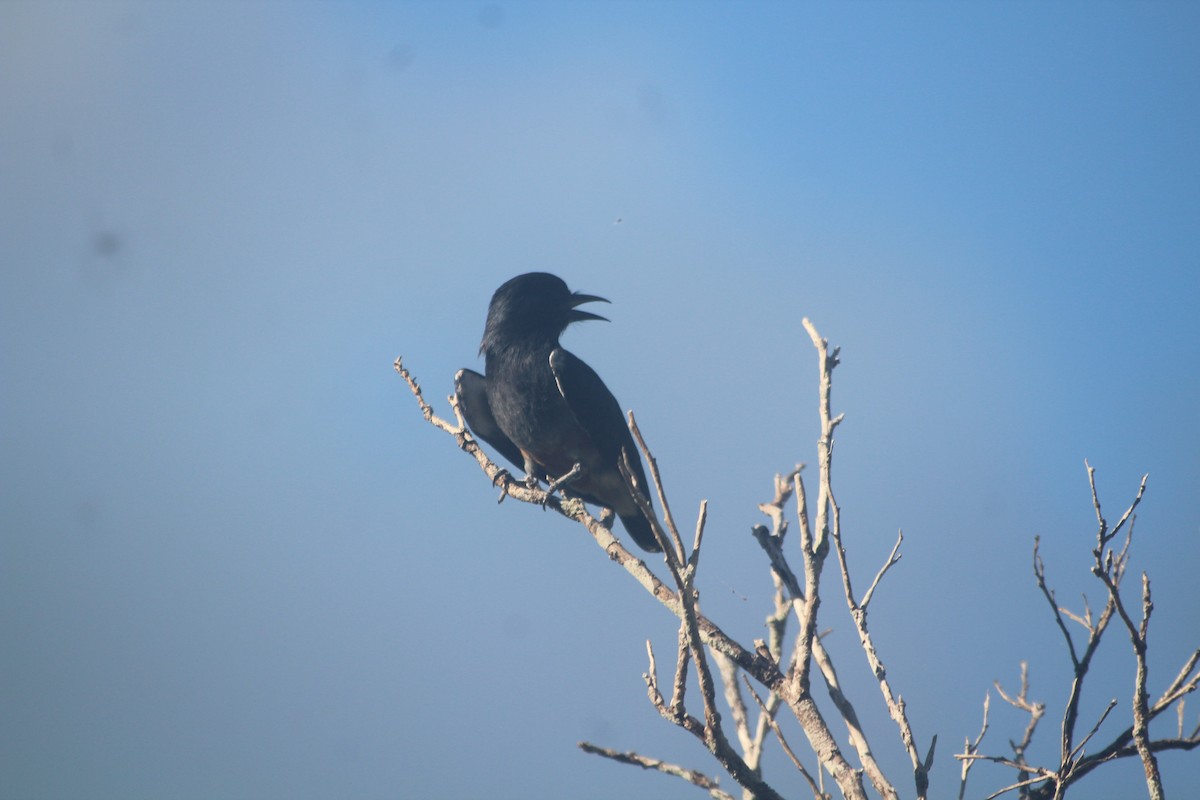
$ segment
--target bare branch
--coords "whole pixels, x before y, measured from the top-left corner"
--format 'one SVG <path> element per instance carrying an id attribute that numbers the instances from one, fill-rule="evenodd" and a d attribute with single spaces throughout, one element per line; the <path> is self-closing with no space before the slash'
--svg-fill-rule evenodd
<path id="1" fill-rule="evenodd" d="M 877 761 L 855 709 L 849 698 L 843 691 L 830 655 L 824 647 L 820 637 L 813 640 L 812 657 L 820 669 L 830 697 L 847 727 L 851 744 L 857 753 L 865 773 L 873 786 L 882 797 L 894 800 L 899 797 L 896 790 L 887 779 Z"/>
<path id="2" fill-rule="evenodd" d="M 1023 773 L 1032 771 L 1036 776 L 1033 780 L 1055 779 L 1056 775 L 1053 771 L 1024 764 L 1004 757 L 981 754 L 956 754 L 955 758 L 962 760 L 986 761 L 1010 767 Z M 1011 790 L 1015 785 L 1003 791 Z"/>
<path id="3" fill-rule="evenodd" d="M 861 599 L 854 592 L 831 475 L 834 434 L 844 418 L 831 412 L 832 375 L 840 356 L 805 318 L 802 322 L 818 353 L 821 434 L 817 443 L 819 472 L 815 508 L 811 513 L 799 466 L 785 476 L 775 475 L 773 500 L 758 507 L 772 520 L 771 530 L 757 525 L 753 534 L 770 560 L 774 610 L 767 616 L 768 641 L 756 640 L 753 651 L 738 643 L 702 614 L 695 582 L 707 519 L 707 501 L 701 501 L 691 549 L 687 549 L 672 514 L 657 464 L 630 411 L 628 425 L 647 463 L 663 513 L 660 520 L 649 500 L 649 488 L 634 481 L 631 464 L 637 453 L 623 452 L 620 471 L 659 542 L 670 578 L 664 583 L 609 530 L 615 516 L 607 508 L 594 518 L 581 499 L 542 490 L 536 483 L 518 482 L 487 456 L 468 429 L 457 396 L 450 397 L 453 421 L 438 416 L 399 357 L 394 367 L 410 388 L 425 420 L 454 439 L 505 497 L 551 509 L 583 525 L 599 546 L 679 621 L 676 657 L 669 702 L 660 692 L 654 650 L 647 641 L 649 670 L 645 675 L 648 699 L 663 717 L 700 739 L 749 797 L 766 800 L 780 796 L 760 775 L 764 739 L 770 729 L 817 799 L 827 798 L 819 779 L 828 771 L 844 797 L 865 800 L 864 775 L 884 800 L 900 797 L 877 764 L 853 704 L 843 691 L 830 656 L 817 633 L 821 574 L 830 551 L 836 555 L 846 602 L 863 650 L 912 765 L 917 799 L 926 798 L 937 740 L 933 735 L 924 756 L 919 753 L 903 700 L 893 689 L 868 627 L 868 609 L 886 573 L 901 560 L 902 532 Z M 1017 790 L 1032 800 L 1060 799 L 1067 787 L 1107 760 L 1138 755 L 1143 763 L 1152 800 L 1163 796 L 1155 752 L 1200 748 L 1200 727 L 1184 736 L 1184 699 L 1200 686 L 1200 649 L 1191 654 L 1169 687 L 1151 704 L 1149 699 L 1147 655 L 1150 618 L 1154 609 L 1149 578 L 1142 575 L 1142 615 L 1136 620 L 1121 598 L 1120 585 L 1128 564 L 1137 507 L 1144 494 L 1148 476 L 1143 476 L 1136 497 L 1111 529 L 1103 514 L 1092 467 L 1085 462 L 1098 527 L 1091 571 L 1106 586 L 1106 605 L 1094 616 L 1085 596 L 1082 614 L 1059 605 L 1050 589 L 1036 538 L 1033 555 L 1034 575 L 1066 644 L 1074 675 L 1062 722 L 1061 763 L 1055 770 L 1030 765 L 1025 756 L 1046 706 L 1029 700 L 1028 668 L 1022 663 L 1020 692 L 1012 697 L 996 684 L 1002 699 L 1030 715 L 1022 741 L 1012 743 L 1013 759 L 979 753 L 989 725 L 990 694 L 985 695 L 982 729 L 957 757 L 961 762 L 960 800 L 965 796 L 968 774 L 975 761 L 984 760 L 1018 769 L 1018 781 L 990 796 Z M 1114 616 L 1125 626 L 1137 660 L 1132 725 L 1096 754 L 1084 754 L 1118 702 L 1113 700 L 1078 744 L 1074 744 L 1082 686 L 1102 636 Z M 583 751 L 679 777 L 721 799 L 733 800 L 708 775 L 632 752 L 623 753 L 581 741 Z M 858 770 L 846 760 L 811 694 L 811 668 L 816 664 L 862 764 Z M 797 718 L 820 767 L 810 775 L 785 738 L 775 715 L 784 703 Z M 801 563 L 793 571 L 783 546 L 788 526 L 784 505 L 795 494 Z M 741 755 L 726 739 L 709 658 L 716 659 Z M 1151 740 L 1149 722 L 1172 707 L 1177 709 L 1177 738 Z M 686 709 L 689 674 L 695 675 L 703 710 L 702 719 Z M 793 612 L 800 624 L 789 657 L 784 660 L 786 625 Z M 760 710 L 752 726 L 739 676 Z M 1087 630 L 1086 644 L 1074 641 L 1067 619 Z M 1123 530 L 1126 538 L 1119 551 L 1111 545 Z M 750 683 L 751 678 L 766 689 L 765 699 Z"/>
<path id="4" fill-rule="evenodd" d="M 690 564 L 698 563 L 698 556 L 686 557 L 678 531 L 669 512 L 669 507 L 654 458 L 630 413 L 630 425 L 651 468 L 651 476 L 664 507 L 664 514 L 671 537 L 669 541 L 655 518 L 648 502 L 637 486 L 629 462 L 629 454 L 624 451 L 620 468 L 628 488 L 651 523 L 662 546 L 682 610 L 674 697 L 680 697 L 680 705 L 669 708 L 670 719 L 700 738 L 735 781 L 764 800 L 780 798 L 777 792 L 758 775 L 730 745 L 724 733 L 715 700 L 715 688 L 699 627 L 699 612 L 696 593 L 692 586 L 695 575 L 691 569 L 682 566 L 685 560 Z M 704 710 L 704 720 L 701 726 L 682 709 L 683 683 L 686 679 L 685 670 L 688 659 L 694 665 Z M 676 557 L 672 557 L 671 543 L 675 546 Z M 699 528 L 703 528 L 703 508 Z"/>
<path id="5" fill-rule="evenodd" d="M 692 580 L 698 567 L 699 557 L 701 550 L 707 517 L 707 500 L 701 500 L 700 506 L 698 514 L 692 550 L 690 555 L 687 560 L 686 571 L 689 583 Z"/>
<path id="6" fill-rule="evenodd" d="M 1148 477 L 1148 473 L 1142 476 L 1135 498 L 1122 515 L 1116 526 L 1112 530 L 1109 539 L 1115 537 L 1123 527 L 1132 517 L 1137 507 L 1140 503 L 1144 495 L 1147 485 Z M 1094 474 L 1094 470 L 1088 464 L 1089 477 L 1091 478 Z M 1094 494 L 1094 480 L 1093 482 L 1093 496 Z M 1127 543 L 1124 550 L 1128 549 Z"/>
<path id="7" fill-rule="evenodd" d="M 1039 722 L 1045 711 L 1044 704 L 1031 701 L 1029 695 L 1028 662 L 1020 662 L 1020 689 L 1018 694 L 1014 697 L 1005 692 L 998 680 L 993 684 L 1002 698 L 1012 706 L 1029 714 L 1030 718 L 1020 742 L 1010 742 L 1016 764 L 1020 765 L 1019 781 L 1024 781 L 1030 770 L 1026 757 L 1026 753 L 1030 745 Z"/>
<path id="8" fill-rule="evenodd" d="M 797 683 L 807 682 L 807 659 L 810 654 L 820 666 L 835 703 L 850 729 L 852 741 L 876 790 L 886 798 L 898 796 L 895 789 L 878 768 L 852 706 L 838 686 L 831 662 L 813 635 L 819 602 L 819 579 L 831 538 L 837 556 L 847 603 L 859 634 L 860 643 L 879 684 L 890 714 L 899 727 L 901 739 L 912 763 L 918 799 L 924 798 L 928 789 L 928 772 L 925 759 L 918 753 L 902 700 L 895 696 L 867 627 L 865 610 L 854 597 L 840 525 L 840 512 L 832 486 L 832 459 L 834 432 L 843 419 L 843 415 L 832 416 L 831 407 L 832 372 L 838 364 L 838 348 L 829 353 L 827 340 L 821 338 L 808 318 L 802 322 L 817 350 L 820 374 L 819 407 L 821 435 L 818 441 L 819 482 L 816 515 L 816 540 L 812 541 L 807 529 L 806 513 L 801 514 L 801 548 L 805 566 L 805 593 L 801 616 L 801 629 L 793 662 L 797 669 Z M 805 505 L 803 482 L 797 474 L 794 482 L 799 506 Z M 876 580 L 894 563 L 896 549 Z"/>
<path id="9" fill-rule="evenodd" d="M 791 661 L 793 671 L 806 671 L 810 659 L 815 660 L 821 670 L 831 697 L 849 728 L 852 743 L 858 751 L 866 773 L 881 794 L 886 797 L 896 796 L 874 758 L 853 706 L 842 691 L 831 659 L 814 632 L 809 642 L 804 635 L 798 637 Z M 777 590 L 777 613 L 767 619 L 769 625 L 775 622 L 781 624 L 786 617 L 787 607 L 781 591 L 785 587 L 792 598 L 791 603 L 801 621 L 802 631 L 814 619 L 804 612 L 804 595 L 799 582 L 788 564 L 780 545 L 779 537 L 762 526 L 756 526 L 753 534 L 770 559 Z M 816 556 L 806 544 L 809 540 L 807 526 L 802 523 L 802 552 L 808 574 L 819 575 L 819 567 L 811 562 Z M 781 514 L 773 512 L 787 495 L 779 489 L 780 476 L 776 476 L 776 500 L 771 504 L 760 505 L 760 509 L 772 517 L 778 530 Z M 803 498 L 803 484 L 796 469 L 791 475 L 798 497 Z"/>
<path id="10" fill-rule="evenodd" d="M 419 385 L 403 365 L 401 358 L 397 358 L 394 366 L 415 396 L 427 421 L 454 438 L 459 448 L 473 457 L 493 484 L 500 483 L 506 495 L 520 501 L 551 509 L 583 525 L 599 546 L 654 598 L 676 617 L 682 618 L 684 611 L 678 595 L 649 570 L 644 562 L 625 548 L 608 527 L 589 513 L 583 503 L 576 501 L 561 501 L 539 489 L 526 487 L 523 482 L 512 480 L 507 471 L 490 460 L 464 425 L 454 426 L 437 416 L 424 400 Z M 696 618 L 701 640 L 707 645 L 727 655 L 757 681 L 770 688 L 781 686 L 784 678 L 775 661 L 743 646 L 731 638 L 710 620 L 701 615 Z M 450 403 L 457 407 L 457 399 L 452 397 Z"/>
<path id="11" fill-rule="evenodd" d="M 875 590 L 886 573 L 890 568 L 899 562 L 902 556 L 898 553 L 903 541 L 903 531 L 899 531 L 897 540 L 885 564 L 881 567 L 864 596 L 861 605 L 861 609 L 865 613 Z"/>
<path id="12" fill-rule="evenodd" d="M 604 748 L 587 742 L 579 742 L 578 747 L 585 752 L 601 756 L 617 762 L 632 765 L 678 777 L 698 787 L 706 790 L 710 796 L 716 800 L 736 800 L 732 796 L 720 790 L 718 781 L 700 772 L 656 759 L 650 758 L 631 751 L 621 752 L 608 748 Z"/>
<path id="13" fill-rule="evenodd" d="M 1093 506 L 1096 516 L 1100 533 L 1101 542 L 1103 545 L 1103 538 L 1104 534 L 1107 530 L 1107 523 L 1102 513 L 1094 478 L 1094 469 L 1085 458 L 1085 466 L 1088 476 Z"/>
<path id="14" fill-rule="evenodd" d="M 1108 704 L 1090 731 L 1071 753 L 1070 760 L 1075 761 L 1088 743 L 1098 731 L 1110 713 L 1117 704 L 1117 700 L 1113 699 Z"/>
<path id="15" fill-rule="evenodd" d="M 1056 778 L 1029 795 L 1034 800 L 1047 800 L 1052 797 L 1061 797 L 1069 787 L 1097 768 L 1114 760 L 1123 758 L 1136 757 L 1140 755 L 1136 747 L 1132 743 L 1132 729 L 1126 729 L 1106 747 L 1083 758 L 1071 767 L 1068 776 Z M 1155 753 L 1175 750 L 1182 751 L 1190 751 L 1200 748 L 1200 739 L 1195 733 L 1189 738 L 1151 740 L 1150 749 Z"/>
<path id="16" fill-rule="evenodd" d="M 1192 653 L 1168 688 L 1154 705 L 1154 709 L 1167 706 L 1190 692 L 1195 691 L 1200 680 L 1200 672 L 1194 675 L 1192 673 L 1200 662 L 1200 648 Z M 1189 681 L 1188 675 L 1192 675 Z"/>
<path id="17" fill-rule="evenodd" d="M 690 650 L 687 631 L 685 622 L 681 624 L 678 634 L 677 660 L 671 700 L 669 706 L 672 719 L 678 719 L 685 716 L 685 701 L 688 666 L 690 658 Z"/>
<path id="18" fill-rule="evenodd" d="M 968 757 L 978 754 L 981 743 L 989 727 L 990 693 L 985 693 L 985 699 L 983 703 L 983 718 L 980 730 L 973 743 L 970 739 L 965 739 L 961 768 L 960 787 L 958 796 L 960 800 L 964 800 L 969 772 L 976 760 Z"/>
<path id="19" fill-rule="evenodd" d="M 832 372 L 839 362 L 838 357 L 839 349 L 835 348 L 832 354 L 828 351 L 828 342 L 820 336 L 811 322 L 806 317 L 801 321 L 818 352 L 820 376 L 819 397 L 819 410 L 822 427 L 822 432 L 818 442 L 818 455 L 821 478 L 818 494 L 816 527 L 818 537 L 814 548 L 819 551 L 824 545 L 829 532 L 828 514 L 831 503 L 829 495 L 832 452 L 833 448 L 833 433 L 844 417 L 839 414 L 835 419 L 831 414 L 831 396 Z"/>
<path id="20" fill-rule="evenodd" d="M 653 533 L 673 578 L 682 580 L 681 572 L 684 556 L 680 539 L 672 518 L 668 520 L 668 526 L 665 530 L 655 513 L 647 496 L 639 485 L 630 460 L 631 454 L 623 447 L 618 465 L 619 471 L 639 509 L 650 524 Z"/>
<path id="21" fill-rule="evenodd" d="M 1080 615 L 1063 606 L 1058 607 L 1058 611 L 1065 616 L 1078 624 L 1090 632 L 1093 630 L 1090 608 L 1086 608 L 1086 596 L 1085 599 L 1085 613 Z"/>
<path id="22" fill-rule="evenodd" d="M 643 673 L 643 677 L 647 684 L 649 698 L 651 702 L 656 708 L 661 709 L 666 708 L 663 699 L 657 685 L 657 666 L 652 644 L 650 640 L 646 640 L 646 646 L 649 664 L 647 673 Z"/>
<path id="23" fill-rule="evenodd" d="M 1054 592 L 1048 588 L 1045 577 L 1045 566 L 1040 554 L 1040 536 L 1034 536 L 1033 567 L 1037 586 L 1050 606 L 1056 622 L 1066 642 L 1073 666 L 1077 668 L 1079 664 L 1079 659 L 1076 652 L 1073 639 L 1063 620 L 1062 611 L 1055 598 Z M 1077 617 L 1073 617 L 1091 631 L 1092 627 Z"/>
<path id="24" fill-rule="evenodd" d="M 847 797 L 865 797 L 860 773 L 852 767 L 841 753 L 833 736 L 810 695 L 810 666 L 816 653 L 823 650 L 816 635 L 816 621 L 820 600 L 820 577 L 825 556 L 828 551 L 827 545 L 814 542 L 809 524 L 804 483 L 797 471 L 793 476 L 793 486 L 797 499 L 797 512 L 801 535 L 800 547 L 805 573 L 802 599 L 793 601 L 792 605 L 799 619 L 799 631 L 793 649 L 788 679 L 781 692 L 789 698 L 794 696 L 806 706 L 803 714 L 789 701 L 813 750 Z M 870 750 L 863 739 L 861 743 L 860 758 L 864 751 L 868 757 L 863 763 L 871 765 Z M 790 580 L 796 591 L 801 591 L 793 575 Z M 874 771 L 872 777 L 882 779 L 882 772 Z M 885 779 L 878 785 L 891 787 Z"/>
<path id="25" fill-rule="evenodd" d="M 1132 517 L 1134 511 L 1144 495 L 1148 476 L 1143 475 L 1136 497 L 1128 507 L 1115 527 L 1107 535 L 1095 485 L 1094 469 L 1085 460 L 1095 508 L 1100 525 L 1097 537 L 1098 545 L 1093 552 L 1095 559 L 1091 572 L 1105 585 L 1109 595 L 1109 601 L 1124 624 L 1129 636 L 1136 662 L 1136 673 L 1133 700 L 1133 716 L 1132 737 L 1145 771 L 1150 800 L 1162 800 L 1163 791 L 1161 775 L 1149 734 L 1150 713 L 1148 695 L 1148 667 L 1147 656 L 1149 623 L 1153 608 L 1149 577 L 1142 573 L 1142 613 L 1140 622 L 1135 623 L 1125 606 L 1119 591 L 1120 580 L 1127 562 L 1133 526 L 1130 521 L 1130 531 L 1120 555 L 1114 558 L 1112 550 L 1106 550 L 1108 544 Z"/>
<path id="26" fill-rule="evenodd" d="M 763 550 L 767 553 L 773 572 L 787 589 L 792 597 L 803 600 L 804 594 L 799 581 L 787 561 L 782 549 L 780 539 L 767 530 L 765 526 L 757 525 L 752 530 L 752 534 Z"/>
<path id="27" fill-rule="evenodd" d="M 867 625 L 867 610 L 855 599 L 851 585 L 847 558 L 840 528 L 840 514 L 830 488 L 826 490 L 833 513 L 833 522 L 830 532 L 841 573 L 847 604 L 859 635 L 860 644 L 875 677 L 890 715 L 897 725 L 902 743 L 910 758 L 918 799 L 925 797 L 928 790 L 928 770 L 925 764 L 928 759 L 922 758 L 917 749 L 911 726 L 907 716 L 903 699 L 895 694 L 886 673 L 886 669 L 877 651 Z M 876 577 L 876 583 L 896 560 L 896 550 L 900 543 L 899 539 L 887 562 Z M 890 793 L 881 791 L 886 797 L 896 791 L 889 785 Z M 822 474 L 822 481 L 826 482 L 829 476 Z"/>
<path id="28" fill-rule="evenodd" d="M 1200 650 L 1193 651 L 1166 690 L 1153 704 L 1149 704 L 1147 659 L 1149 624 L 1154 609 L 1149 578 L 1142 574 L 1142 615 L 1137 621 L 1125 606 L 1119 587 L 1129 561 L 1135 518 L 1133 513 L 1145 492 L 1147 477 L 1143 476 L 1136 496 L 1113 529 L 1109 527 L 1102 510 L 1095 481 L 1095 470 L 1085 462 L 1098 526 L 1090 571 L 1106 586 L 1106 604 L 1096 617 L 1085 600 L 1085 613 L 1080 616 L 1058 606 L 1045 580 L 1045 571 L 1035 539 L 1034 570 L 1040 591 L 1049 603 L 1070 654 L 1074 673 L 1070 694 L 1063 716 L 1060 766 L 1054 771 L 1029 766 L 1024 756 L 1043 706 L 1028 700 L 1027 670 L 1022 664 L 1022 690 L 1013 698 L 996 685 L 1004 700 L 1030 713 L 1031 719 L 1022 742 L 1012 743 L 1016 760 L 991 757 L 987 759 L 1024 771 L 1020 782 L 997 792 L 995 796 L 1019 787 L 1029 800 L 1048 800 L 1062 798 L 1069 787 L 1101 765 L 1120 758 L 1139 756 L 1145 769 L 1150 797 L 1155 800 L 1163 795 L 1156 754 L 1168 750 L 1190 750 L 1200 748 L 1200 726 L 1189 736 L 1184 736 L 1181 707 L 1175 705 L 1179 718 L 1177 739 L 1150 739 L 1149 722 L 1200 686 L 1200 674 L 1195 672 L 1200 662 Z M 1112 700 L 1079 744 L 1073 745 L 1082 685 L 1103 634 L 1112 618 L 1119 618 L 1128 633 L 1137 664 L 1133 702 L 1134 724 L 1115 736 L 1108 745 L 1088 755 L 1085 751 L 1118 703 Z M 1088 640 L 1082 651 L 1077 650 L 1063 621 L 1067 617 L 1088 630 Z M 1118 552 L 1110 546 L 1122 529 L 1126 530 L 1125 541 Z M 978 755 L 967 751 L 959 758 L 974 758 Z M 1030 790 L 1033 783 L 1043 781 L 1041 785 Z"/>
<path id="29" fill-rule="evenodd" d="M 800 590 L 799 583 L 790 572 L 776 572 L 789 588 L 801 601 L 795 609 L 798 615 L 799 629 L 792 658 L 793 675 L 789 682 L 800 691 L 807 691 L 809 684 L 809 674 L 813 641 L 816 633 L 816 620 L 820 602 L 820 577 L 825 556 L 818 552 L 808 524 L 804 483 L 801 475 L 797 473 L 793 478 L 795 492 L 798 499 L 797 513 L 801 536 L 800 544 L 804 573 L 804 589 Z"/>
<path id="30" fill-rule="evenodd" d="M 992 800 L 1010 791 L 1029 786 L 1044 779 L 1042 776 L 1029 778 L 1007 786 L 987 796 L 984 800 Z"/>
<path id="31" fill-rule="evenodd" d="M 828 796 L 821 789 L 787 742 L 780 727 L 771 712 L 751 686 L 747 679 L 745 683 L 747 689 L 758 705 L 764 718 L 768 720 L 768 724 L 775 735 L 785 753 L 808 784 L 816 800 L 825 800 Z"/>
<path id="32" fill-rule="evenodd" d="M 678 533 L 663 486 L 656 459 L 652 455 L 637 425 L 633 412 L 628 411 L 628 427 L 635 438 L 642 453 L 647 460 L 652 480 L 663 509 L 663 515 L 667 528 L 671 533 L 679 563 L 685 562 L 684 549 Z M 636 500 L 638 492 L 635 483 L 634 494 Z M 651 513 L 648 517 L 655 516 Z M 626 456 L 631 457 L 632 453 Z"/>
<path id="33" fill-rule="evenodd" d="M 784 509 L 787 502 L 793 494 L 793 478 L 803 470 L 804 465 L 799 464 L 785 475 L 775 474 L 774 479 L 774 496 L 772 500 L 766 503 L 759 504 L 758 509 L 772 519 L 773 527 L 773 535 L 781 540 L 785 537 L 788 525 Z"/>
<path id="34" fill-rule="evenodd" d="M 735 732 L 745 760 L 751 769 L 758 769 L 758 762 L 754 739 L 751 733 L 746 706 L 740 691 L 739 672 L 736 664 L 719 652 L 713 651 L 712 655 L 722 679 L 723 693 L 735 725 Z"/>
<path id="35" fill-rule="evenodd" d="M 1051 608 L 1056 624 L 1063 636 L 1073 668 L 1073 677 L 1069 699 L 1064 710 L 1060 740 L 1060 762 L 1064 771 L 1071 763 L 1071 754 L 1074 749 L 1074 738 L 1083 683 L 1094 655 L 1115 608 L 1110 598 L 1098 618 L 1094 620 L 1085 599 L 1086 616 L 1080 617 L 1057 605 L 1054 592 L 1046 585 L 1045 566 L 1040 555 L 1040 537 L 1034 537 L 1033 566 L 1037 586 Z M 1064 614 L 1081 624 L 1088 632 L 1088 640 L 1081 656 L 1064 621 Z M 1094 505 L 1098 503 L 1093 492 Z M 1101 526 L 1105 524 L 1101 516 Z"/>
<path id="36" fill-rule="evenodd" d="M 647 684 L 647 693 L 651 703 L 664 719 L 698 736 L 702 736 L 704 726 L 702 722 L 696 718 L 687 714 L 680 704 L 678 708 L 673 704 L 669 705 L 665 703 L 657 684 L 657 669 L 655 657 L 651 643 L 647 640 L 647 649 L 649 661 L 649 669 L 643 676 Z"/>
<path id="37" fill-rule="evenodd" d="M 773 482 L 774 494 L 772 501 L 759 505 L 759 509 L 772 520 L 772 531 L 757 525 L 752 532 L 772 562 L 773 611 L 764 619 L 769 635 L 767 646 L 768 656 L 778 664 L 781 660 L 787 622 L 794 604 L 803 602 L 798 582 L 783 553 L 782 545 L 788 526 L 785 505 L 794 492 L 793 481 L 802 469 L 802 465 L 798 465 L 786 475 L 775 474 Z M 780 693 L 771 691 L 761 709 L 752 734 L 743 746 L 747 763 L 755 769 L 759 767 L 766 736 L 770 730 L 781 701 Z M 726 687 L 727 693 L 734 693 L 742 704 L 740 690 L 736 685 Z M 736 678 L 736 674 L 728 674 L 722 663 L 723 678 Z M 785 592 L 785 584 L 793 588 Z"/>

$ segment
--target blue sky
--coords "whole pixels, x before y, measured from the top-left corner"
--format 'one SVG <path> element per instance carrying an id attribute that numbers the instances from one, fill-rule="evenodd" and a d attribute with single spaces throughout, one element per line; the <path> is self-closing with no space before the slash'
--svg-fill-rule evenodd
<path id="1" fill-rule="evenodd" d="M 680 519 L 709 499 L 708 553 L 699 578 L 706 612 L 744 642 L 760 636 L 771 593 L 764 559 L 747 534 L 777 472 L 816 458 L 816 368 L 801 316 L 844 350 L 836 381 L 838 495 L 859 583 L 875 572 L 902 527 L 906 554 L 874 600 L 871 625 L 921 741 L 940 735 L 933 797 L 957 796 L 956 748 L 977 730 L 983 693 L 1029 660 L 1034 694 L 1050 706 L 1034 757 L 1051 758 L 1070 665 L 1028 567 L 1035 534 L 1062 600 L 1101 596 L 1086 568 L 1095 530 L 1083 459 L 1095 465 L 1106 513 L 1114 520 L 1149 472 L 1131 566 L 1154 580 L 1151 687 L 1161 689 L 1200 640 L 1200 515 L 1195 502 L 1200 476 L 1200 226 L 1200 10 L 1187 3 L 570 3 L 7 3 L 0 7 L 0 577 L 2 797 L 700 797 L 698 789 L 578 753 L 579 739 L 717 771 L 699 744 L 659 719 L 644 696 L 644 640 L 669 653 L 676 625 L 567 521 L 496 497 L 469 459 L 423 421 L 390 363 L 401 353 L 442 413 L 455 369 L 482 366 L 476 354 L 490 292 L 515 273 L 544 269 L 611 301 L 610 322 L 577 326 L 564 342 L 602 374 L 652 442 Z M 823 608 L 833 651 L 898 785 L 909 788 L 902 754 L 837 601 Z M 1084 701 L 1087 726 L 1113 696 L 1124 726 L 1134 669 L 1125 639 L 1114 629 Z M 1132 761 L 1079 786 L 1091 798 L 1126 798 L 1145 789 Z M 1196 755 L 1163 756 L 1169 794 L 1200 783 Z M 991 749 L 1020 734 L 1025 720 L 993 701 Z M 765 767 L 783 792 L 801 790 L 776 750 Z M 1010 776 L 980 766 L 972 785 L 983 796 Z"/>

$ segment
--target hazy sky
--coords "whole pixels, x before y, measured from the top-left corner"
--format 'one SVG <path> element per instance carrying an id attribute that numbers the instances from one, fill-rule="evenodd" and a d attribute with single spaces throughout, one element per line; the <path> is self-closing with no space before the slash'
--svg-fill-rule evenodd
<path id="1" fill-rule="evenodd" d="M 687 528 L 702 497 L 709 500 L 708 552 L 698 576 L 706 613 L 744 643 L 761 636 L 772 590 L 765 559 L 748 535 L 776 472 L 816 459 L 816 365 L 801 317 L 844 350 L 835 385 L 837 488 L 854 571 L 864 587 L 903 527 L 906 554 L 873 601 L 871 624 L 922 747 L 939 735 L 932 798 L 956 797 L 961 742 L 978 731 L 982 699 L 996 678 L 1012 689 L 1027 659 L 1035 697 L 1049 705 L 1032 758 L 1050 761 L 1070 677 L 1069 658 L 1029 569 L 1036 534 L 1060 600 L 1077 611 L 1103 594 L 1087 570 L 1096 530 L 1083 459 L 1095 466 L 1106 515 L 1115 521 L 1149 472 L 1130 570 L 1152 576 L 1151 692 L 1161 691 L 1200 641 L 1200 102 L 1200 7 L 1186 3 L 67 3 L 0 2 L 0 798 L 698 798 L 697 788 L 578 752 L 580 739 L 721 773 L 697 741 L 660 719 L 644 696 L 645 639 L 669 655 L 677 624 L 577 529 L 559 516 L 511 501 L 502 505 L 473 462 L 424 421 L 391 363 L 401 353 L 442 414 L 456 368 L 473 367 L 490 292 L 515 273 L 545 269 L 614 304 L 564 338 L 638 415 Z M 886 767 L 907 796 L 912 780 L 841 603 L 833 596 L 820 622 Z M 1080 733 L 1117 697 L 1099 744 L 1128 724 L 1134 667 L 1126 637 L 1114 627 L 1086 690 Z M 1076 794 L 1097 800 L 1145 796 L 1140 766 L 1131 760 L 1082 783 Z M 1200 754 L 1164 754 L 1168 795 L 1200 785 Z M 1026 721 L 994 698 L 988 750 L 1002 753 Z M 766 776 L 792 797 L 804 789 L 774 745 Z M 979 797 L 1015 779 L 981 765 L 971 785 Z"/>

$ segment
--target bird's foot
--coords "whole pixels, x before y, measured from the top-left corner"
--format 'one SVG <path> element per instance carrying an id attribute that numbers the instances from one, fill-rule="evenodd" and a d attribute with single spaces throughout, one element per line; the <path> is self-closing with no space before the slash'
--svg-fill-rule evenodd
<path id="1" fill-rule="evenodd" d="M 540 488 L 540 480 L 531 471 L 527 471 L 526 475 L 522 482 L 525 487 L 530 490 L 536 490 Z M 544 511 L 549 498 L 549 493 L 543 496 L 540 503 Z"/>
<path id="2" fill-rule="evenodd" d="M 513 479 L 511 474 L 506 468 L 500 468 L 492 479 L 492 483 L 493 487 L 500 486 L 500 493 L 497 502 L 498 504 L 502 503 L 508 494 L 508 485 Z"/>

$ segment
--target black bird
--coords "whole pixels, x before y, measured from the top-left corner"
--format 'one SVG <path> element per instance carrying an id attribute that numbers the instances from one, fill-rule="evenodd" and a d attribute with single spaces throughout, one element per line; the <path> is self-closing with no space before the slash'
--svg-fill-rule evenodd
<path id="1" fill-rule="evenodd" d="M 559 336 L 571 322 L 607 319 L 576 307 L 587 302 L 610 302 L 601 297 L 571 292 L 563 280 L 549 273 L 527 273 L 507 281 L 492 295 L 480 351 L 485 357 L 486 377 L 466 368 L 456 373 L 455 386 L 464 418 L 473 432 L 526 472 L 529 482 L 546 481 L 552 491 L 562 488 L 590 503 L 613 509 L 634 541 L 647 552 L 661 552 L 649 523 L 636 504 L 617 467 L 625 450 L 639 488 L 645 493 L 648 486 L 642 463 L 618 402 L 593 369 L 559 345 Z"/>

